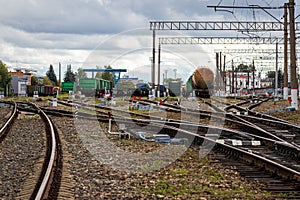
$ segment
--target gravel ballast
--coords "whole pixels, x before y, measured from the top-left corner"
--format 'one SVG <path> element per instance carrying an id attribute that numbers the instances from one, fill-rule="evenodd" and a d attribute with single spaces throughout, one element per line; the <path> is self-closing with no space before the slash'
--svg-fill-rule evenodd
<path id="1" fill-rule="evenodd" d="M 43 157 L 42 153 L 45 147 L 45 128 L 44 124 L 41 119 L 38 117 L 34 119 L 30 118 L 31 119 L 22 118 L 24 119 L 17 119 L 11 129 L 6 138 L 0 144 L 0 161 L 1 165 L 0 178 L 0 199 L 15 199 L 18 193 L 22 191 L 22 185 L 27 178 L 34 173 L 35 165 L 39 159 Z"/>
<path id="2" fill-rule="evenodd" d="M 90 153 L 80 138 L 74 125 L 74 119 L 68 118 L 52 117 L 56 125 L 62 132 L 61 140 L 68 146 L 63 148 L 69 156 L 64 160 L 70 167 L 70 173 L 73 178 L 74 190 L 74 195 L 75 199 L 201 199 L 245 198 L 260 199 L 265 197 L 267 193 L 260 191 L 257 183 L 249 182 L 243 178 L 234 170 L 223 166 L 215 160 L 210 160 L 209 156 L 200 159 L 198 154 L 199 150 L 197 147 L 191 147 L 180 157 L 177 160 L 161 168 L 159 164 L 157 168 L 152 169 L 146 173 L 139 171 L 131 173 L 124 171 L 112 169 L 109 165 L 105 165 L 98 161 L 95 156 Z M 121 148 L 128 152 L 138 152 L 143 153 L 158 150 L 166 144 L 150 143 L 133 140 L 126 140 L 110 139 L 115 145 L 115 147 L 107 150 L 107 152 L 114 152 L 115 148 Z M 86 119 L 80 127 L 87 132 L 93 131 L 95 122 Z M 107 125 L 100 124 L 103 130 L 106 130 Z"/>

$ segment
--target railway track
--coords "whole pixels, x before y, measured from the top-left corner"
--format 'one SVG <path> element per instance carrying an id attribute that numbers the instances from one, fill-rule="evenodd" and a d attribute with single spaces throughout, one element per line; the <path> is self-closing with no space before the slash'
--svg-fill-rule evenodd
<path id="1" fill-rule="evenodd" d="M 258 106 L 263 102 L 269 100 L 267 99 L 263 100 L 265 101 L 261 101 L 255 102 L 256 103 L 250 105 L 246 108 L 241 107 L 238 105 L 232 105 L 228 107 L 227 106 L 227 111 L 233 108 L 245 114 L 237 116 L 235 114 L 233 117 L 238 119 L 241 121 L 243 121 L 253 127 L 258 127 L 258 129 L 262 129 L 263 131 L 267 132 L 275 138 L 277 137 L 281 139 L 278 139 L 278 140 L 290 142 L 291 143 L 297 147 L 300 148 L 300 126 L 293 124 L 290 123 L 286 121 L 267 115 L 251 111 L 254 107 Z"/>
<path id="2" fill-rule="evenodd" d="M 210 137 L 206 137 L 205 134 L 194 134 L 188 131 L 188 127 L 193 126 L 197 126 L 197 130 L 203 130 L 209 128 L 218 128 L 214 127 L 205 127 L 189 123 L 189 124 L 180 123 L 180 128 L 185 127 L 184 130 L 178 128 L 178 122 L 172 122 L 167 124 L 161 123 L 161 120 L 134 120 L 130 117 L 126 119 L 127 117 L 115 115 L 114 118 L 117 123 L 125 123 L 128 128 L 133 124 L 139 123 L 141 129 L 142 126 L 144 131 L 156 130 L 152 126 L 158 126 L 162 129 L 161 133 L 173 134 L 170 132 L 183 132 L 199 139 L 197 141 L 203 141 L 205 140 L 216 143 L 215 150 L 231 157 L 234 155 L 235 159 L 242 157 L 248 157 L 243 162 L 248 163 L 247 167 L 258 169 L 265 172 L 263 174 L 259 172 L 257 176 L 261 181 L 265 177 L 265 184 L 276 182 L 280 185 L 279 182 L 283 184 L 281 192 L 285 192 L 289 189 L 283 187 L 286 180 L 293 180 L 294 187 L 290 187 L 289 191 L 295 195 L 295 191 L 299 188 L 299 176 L 300 174 L 299 161 L 293 161 L 293 159 L 299 155 L 299 150 L 283 141 L 274 140 L 251 134 L 243 133 L 224 129 L 218 142 L 217 142 Z M 243 146 L 237 147 L 227 144 L 233 141 L 233 135 L 243 143 L 244 142 L 249 143 L 255 139 L 260 141 L 261 145 L 247 147 Z M 269 191 L 276 190 L 269 184 Z M 272 174 L 271 177 L 266 178 L 264 174 Z M 291 155 L 293 151 L 295 157 L 289 157 L 286 155 Z M 278 148 L 285 150 L 278 151 Z M 289 153 L 285 154 L 283 153 L 289 151 Z M 235 147 L 235 151 L 231 149 Z M 151 126 L 148 126 L 150 122 Z M 285 164 L 289 162 L 289 165 Z M 253 169 L 252 172 L 256 170 Z"/>
<path id="3" fill-rule="evenodd" d="M 48 116 L 37 106 L 35 104 L 18 102 L 15 107 L 18 111 L 13 114 L 12 118 L 16 118 L 17 116 L 21 116 L 16 125 L 14 125 L 13 120 L 11 120 L 5 124 L 4 129 L 10 126 L 17 130 L 10 131 L 3 140 L 4 143 L 2 147 L 4 151 L 3 157 L 4 161 L 2 167 L 7 170 L 7 173 L 10 174 L 10 164 L 6 159 L 9 157 L 21 159 L 24 159 L 24 163 L 16 161 L 16 169 L 14 169 L 16 175 L 11 174 L 4 184 L 7 185 L 6 191 L 14 191 L 12 192 L 2 194 L 9 197 L 7 198 L 20 199 L 56 199 L 61 179 L 62 157 L 60 146 L 59 137 L 52 122 Z M 9 141 L 17 144 L 7 148 L 5 147 Z M 43 118 L 44 123 L 38 123 Z M 20 151 L 21 155 L 16 154 Z M 31 121 L 27 121 L 29 117 Z M 29 123 L 37 123 L 34 125 Z M 21 130 L 17 128 L 21 126 Z M 14 149 L 19 147 L 21 149 Z"/>
<path id="4" fill-rule="evenodd" d="M 215 151 L 215 153 L 208 156 L 212 159 L 215 159 L 222 164 L 235 170 L 242 176 L 248 180 L 256 182 L 261 184 L 260 188 L 270 192 L 275 195 L 268 197 L 271 199 L 299 199 L 300 195 L 298 191 L 299 191 L 299 185 L 284 179 L 277 177 L 271 172 L 266 171 L 263 167 L 255 166 L 250 163 L 246 163 L 242 162 L 235 156 L 225 154 Z"/>
<path id="5" fill-rule="evenodd" d="M 259 135 L 263 137 L 267 137 L 271 138 L 276 139 L 281 142 L 285 141 L 279 138 L 275 135 L 268 132 L 252 124 L 245 120 L 238 118 L 238 120 L 233 120 L 238 117 L 228 114 L 227 113 L 226 118 L 219 116 L 221 113 L 208 114 L 204 113 L 186 111 L 182 111 L 182 113 L 186 113 L 191 116 L 195 118 L 209 118 L 210 120 L 218 122 L 223 121 L 226 126 L 224 127 L 232 128 L 243 131 L 252 133 L 254 136 L 254 134 Z M 164 118 L 137 113 L 129 111 L 121 110 L 115 108 L 101 107 L 93 105 L 78 103 L 80 104 L 76 104 L 78 106 L 82 108 L 88 108 L 94 111 L 96 110 L 97 112 L 102 114 L 103 117 L 108 116 L 107 113 L 110 112 L 114 113 L 114 115 L 120 115 L 120 116 L 125 113 L 126 113 L 127 117 L 135 116 L 140 118 L 156 120 L 161 121 L 164 123 L 168 122 L 181 123 L 192 124 L 196 125 L 199 124 L 199 121 L 192 119 L 188 121 L 172 119 L 168 118 Z M 65 102 L 58 102 L 68 106 L 74 107 L 75 104 L 70 104 Z M 69 113 L 70 116 L 73 113 Z"/>
<path id="6" fill-rule="evenodd" d="M 0 127 L 2 127 L 7 120 L 9 118 L 14 107 L 10 103 L 2 101 L 0 101 Z"/>
<path id="7" fill-rule="evenodd" d="M 70 173 L 70 169 L 69 160 L 72 159 L 67 151 L 64 149 L 66 145 L 66 141 L 62 138 L 61 138 L 63 134 L 60 130 L 56 128 L 52 121 L 45 112 L 35 105 L 34 106 L 35 108 L 26 107 L 25 110 L 31 112 L 45 113 L 43 115 L 47 121 L 53 125 L 49 129 L 54 130 L 54 134 L 51 138 L 56 140 L 56 147 L 55 156 L 52 169 L 50 172 L 50 166 L 49 164 L 45 175 L 47 175 L 49 178 L 48 182 L 46 182 L 46 176 L 43 177 L 43 181 L 40 186 L 36 186 L 36 188 L 39 188 L 39 192 L 36 195 L 38 196 L 34 199 L 74 199 L 74 192 L 71 190 L 74 185 L 72 181 L 72 177 Z M 62 117 L 65 113 L 61 113 Z M 51 151 L 53 151 L 53 145 L 52 147 Z"/>
<path id="8" fill-rule="evenodd" d="M 254 151 L 255 147 L 248 148 L 246 149 L 245 147 L 241 148 L 234 147 L 225 143 L 217 142 L 214 149 L 217 151 L 221 152 L 226 155 L 231 156 L 236 158 L 234 159 L 239 159 L 243 158 L 243 162 L 239 161 L 239 163 L 244 163 L 242 164 L 249 163 L 248 167 L 249 171 L 253 171 L 253 169 L 260 169 L 261 173 L 263 170 L 263 174 L 259 173 L 255 177 L 264 177 L 266 178 L 264 174 L 272 174 L 272 176 L 269 176 L 268 179 L 265 179 L 266 184 L 269 182 L 274 182 L 280 180 L 283 185 L 280 185 L 282 189 L 281 192 L 285 192 L 288 190 L 285 186 L 285 180 L 290 180 L 290 176 L 298 177 L 299 173 L 299 165 L 296 170 L 277 163 L 281 161 L 282 157 L 278 160 L 270 160 L 270 153 L 267 159 L 265 155 L 261 154 L 269 149 L 262 148 L 260 145 L 261 150 L 256 152 Z M 200 137 L 194 136 L 201 139 L 197 140 L 201 145 L 203 142 L 203 140 L 214 142 L 210 137 L 205 137 L 205 135 L 199 136 Z M 299 185 L 298 180 L 293 184 L 296 185 L 292 188 L 290 188 L 290 191 L 295 192 L 298 190 Z M 225 137 L 221 137 L 224 141 L 232 142 L 232 135 L 229 139 Z M 152 126 L 148 129 L 144 127 L 143 130 L 148 131 L 155 129 Z M 269 191 L 273 191 L 275 187 L 271 187 L 267 186 Z M 270 152 L 278 158 L 278 155 L 272 151 L 268 150 Z M 175 129 L 170 128 L 171 130 L 180 131 L 179 129 L 173 128 Z M 246 139 L 249 139 L 245 141 L 249 142 L 250 137 Z M 286 176 L 285 173 L 289 174 L 291 171 L 291 174 Z M 282 177 L 276 177 L 275 174 L 276 174 Z M 295 165 L 300 163 L 294 162 Z M 184 131 L 187 134 L 193 134 L 191 133 L 187 133 Z M 239 139 L 242 137 L 239 135 Z M 222 139 L 219 139 L 220 142 Z M 291 159 L 287 161 L 291 161 Z"/>
<path id="9" fill-rule="evenodd" d="M 271 143 L 274 145 L 270 148 L 271 147 L 264 147 L 263 149 L 261 145 L 259 148 L 255 147 L 249 148 L 238 148 L 247 152 L 251 152 L 253 154 L 257 156 L 259 155 L 265 159 L 272 160 L 276 162 L 281 162 L 279 161 L 284 159 L 281 159 L 285 158 L 273 149 L 277 149 L 273 146 L 278 146 L 282 145 L 281 148 L 284 148 L 285 144 L 280 144 L 279 145 L 280 141 L 272 140 L 271 142 L 270 138 L 266 143 L 267 138 L 263 140 L 263 138 L 260 138 L 260 141 L 265 144 L 267 143 Z M 114 116 L 114 117 L 119 119 L 114 119 L 120 123 L 125 123 L 124 121 L 125 117 L 119 116 Z M 296 162 L 291 165 L 296 166 L 295 170 L 290 167 L 286 167 L 292 170 L 296 171 L 300 171 L 299 169 L 298 162 Z M 145 126 L 149 123 L 149 119 L 148 121 L 141 122 L 141 120 L 139 120 L 139 122 L 142 126 L 143 122 Z M 230 132 L 230 130 L 222 130 L 228 132 L 227 135 L 232 135 L 237 133 Z M 151 124 L 159 123 L 160 121 L 159 120 L 155 121 L 151 120 Z M 197 126 L 194 124 L 184 124 L 187 126 Z M 290 148 L 291 148 L 288 144 L 285 148 L 289 149 Z M 176 127 L 177 122 L 173 122 L 174 126 Z M 297 152 L 299 150 L 292 148 L 293 150 Z M 130 118 L 127 120 L 132 122 L 132 119 Z M 246 134 L 242 132 L 239 136 L 240 138 L 242 134 Z M 250 140 L 254 138 L 254 136 L 252 133 L 252 138 L 250 138 Z M 203 130 L 204 126 L 201 126 L 202 130 Z M 153 130 L 153 128 L 149 128 L 149 130 Z M 130 127 L 129 123 L 126 125 Z M 160 124 L 160 126 L 166 126 L 161 124 Z M 142 129 L 147 130 L 145 127 Z M 287 160 L 282 161 L 287 162 Z M 260 151 L 257 150 L 260 148 Z M 288 161 L 292 161 L 293 160 L 288 160 Z M 161 131 L 165 133 L 167 132 Z M 170 125 L 171 123 L 167 124 Z M 170 133 L 171 132 L 167 133 L 170 134 Z M 181 126 L 183 125 L 182 123 Z"/>
<path id="10" fill-rule="evenodd" d="M 11 102 L 5 102 L 4 104 L 10 105 L 14 107 L 11 109 L 11 113 L 9 116 L 9 114 L 5 112 L 6 114 L 1 120 L 2 124 L 1 122 L 0 135 L 0 141 L 1 143 L 3 139 L 4 139 L 6 135 L 9 130 L 10 126 L 13 122 L 17 116 L 17 105 L 15 103 Z"/>

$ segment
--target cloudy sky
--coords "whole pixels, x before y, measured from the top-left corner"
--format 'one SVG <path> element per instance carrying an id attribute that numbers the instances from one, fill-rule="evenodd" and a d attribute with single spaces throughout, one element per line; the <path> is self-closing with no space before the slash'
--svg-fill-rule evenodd
<path id="1" fill-rule="evenodd" d="M 129 76 L 135 76 L 150 81 L 152 41 L 152 33 L 149 29 L 149 20 L 187 20 L 210 21 L 275 21 L 272 17 L 261 10 L 230 9 L 231 12 L 223 11 L 216 12 L 206 6 L 211 5 L 228 5 L 245 6 L 250 5 L 271 6 L 282 6 L 282 1 L 268 0 L 148 0 L 24 0 L 1 0 L 0 25 L 0 59 L 12 68 L 23 67 L 35 69 L 42 75 L 48 70 L 50 64 L 53 64 L 58 76 L 58 63 L 62 63 L 62 69 L 64 73 L 67 64 L 71 64 L 75 72 L 78 67 L 89 68 L 102 67 L 109 64 L 114 68 L 127 68 Z M 215 63 L 213 48 L 223 48 L 202 45 L 170 46 L 162 47 L 162 72 L 169 77 L 175 76 L 174 70 L 177 70 L 177 76 L 187 76 L 198 66 L 206 66 L 213 67 Z M 243 36 L 240 32 L 213 32 L 203 31 L 185 32 L 157 31 L 157 37 L 187 35 L 208 36 Z M 272 15 L 280 20 L 283 14 L 283 10 L 270 10 Z M 300 13 L 298 4 L 296 10 L 296 15 Z M 271 33 L 261 33 L 267 35 Z"/>

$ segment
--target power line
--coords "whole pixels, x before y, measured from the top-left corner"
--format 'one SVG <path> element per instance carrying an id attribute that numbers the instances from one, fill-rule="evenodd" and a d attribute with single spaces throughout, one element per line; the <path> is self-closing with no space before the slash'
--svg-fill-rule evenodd
<path id="1" fill-rule="evenodd" d="M 219 0 L 221 1 L 218 3 L 218 7 L 223 1 L 224 0 Z"/>
<path id="2" fill-rule="evenodd" d="M 285 7 L 283 6 L 272 7 L 266 6 L 268 7 L 264 6 L 263 7 L 258 5 L 250 5 L 246 6 L 206 6 L 209 8 L 214 8 L 215 11 L 225 11 L 231 8 L 234 9 L 234 8 L 243 9 L 258 9 L 262 10 L 278 22 L 281 23 L 283 23 L 268 11 L 266 10 L 272 10 L 276 9 L 274 10 L 282 9 Z M 236 19 L 237 19 L 235 15 L 234 15 Z M 232 11 L 231 13 L 233 13 Z"/>

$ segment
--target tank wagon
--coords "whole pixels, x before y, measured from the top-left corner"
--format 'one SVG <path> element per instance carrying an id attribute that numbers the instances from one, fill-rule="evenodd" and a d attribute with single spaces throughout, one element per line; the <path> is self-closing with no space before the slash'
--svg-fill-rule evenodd
<path id="1" fill-rule="evenodd" d="M 100 97 L 104 97 L 108 95 L 111 96 L 112 92 L 112 81 L 104 80 L 105 79 L 91 78 L 83 78 L 79 79 L 79 89 L 81 92 L 83 94 L 87 96 L 93 96 Z"/>
<path id="2" fill-rule="evenodd" d="M 212 70 L 206 67 L 198 67 L 194 72 L 189 78 L 186 83 L 186 95 L 190 95 L 189 94 L 194 92 L 195 96 L 198 97 L 205 98 L 209 98 L 211 95 L 213 91 L 214 85 L 214 74 Z"/>

